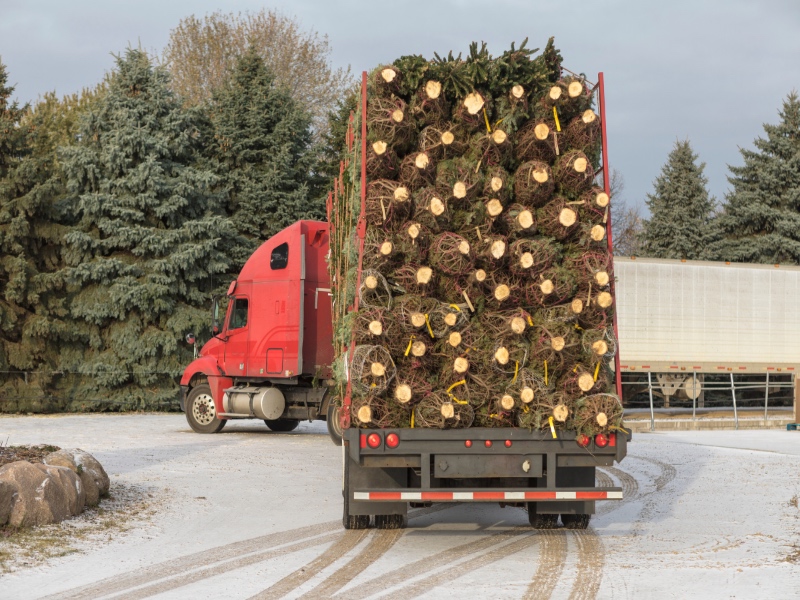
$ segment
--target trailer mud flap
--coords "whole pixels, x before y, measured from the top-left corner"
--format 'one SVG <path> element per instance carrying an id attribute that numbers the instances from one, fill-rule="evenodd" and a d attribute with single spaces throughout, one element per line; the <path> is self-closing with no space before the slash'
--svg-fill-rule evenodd
<path id="1" fill-rule="evenodd" d="M 390 514 L 407 515 L 408 505 L 406 501 L 395 501 L 376 503 L 354 495 L 352 490 L 361 489 L 379 489 L 399 493 L 408 486 L 408 470 L 404 468 L 363 468 L 345 452 L 345 459 L 348 463 L 346 471 L 348 480 L 345 487 L 350 496 L 348 504 L 349 515 L 359 515 Z"/>

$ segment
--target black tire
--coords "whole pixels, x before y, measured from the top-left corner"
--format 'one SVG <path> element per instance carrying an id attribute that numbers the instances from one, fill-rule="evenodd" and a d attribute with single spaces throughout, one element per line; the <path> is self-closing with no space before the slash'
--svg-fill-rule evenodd
<path id="1" fill-rule="evenodd" d="M 185 408 L 187 421 L 190 426 L 195 432 L 202 433 L 216 433 L 222 430 L 228 420 L 217 418 L 216 411 L 211 392 L 210 387 L 207 383 L 203 383 L 192 388 L 187 395 Z"/>
<path id="2" fill-rule="evenodd" d="M 342 520 L 344 529 L 351 530 L 368 529 L 370 522 L 370 515 L 349 515 L 350 488 L 349 481 L 349 465 L 350 459 L 343 453 L 343 518 Z"/>
<path id="3" fill-rule="evenodd" d="M 404 515 L 398 515 L 395 514 L 391 515 L 375 515 L 375 524 L 376 528 L 389 530 L 404 529 L 407 527 L 407 517 Z"/>
<path id="4" fill-rule="evenodd" d="M 588 528 L 591 517 L 589 514 L 561 514 L 561 521 L 566 529 L 580 530 L 584 530 Z"/>
<path id="5" fill-rule="evenodd" d="M 327 407 L 326 420 L 327 427 L 330 438 L 336 446 L 342 446 L 342 430 L 339 421 L 339 410 L 341 406 L 338 400 L 331 399 Z"/>
<path id="6" fill-rule="evenodd" d="M 290 432 L 296 429 L 299 425 L 299 420 L 293 419 L 277 419 L 275 420 L 264 420 L 265 424 L 274 432 Z"/>
<path id="7" fill-rule="evenodd" d="M 533 529 L 546 530 L 556 529 L 558 526 L 558 514 L 540 514 L 536 513 L 534 508 L 529 506 L 528 509 L 528 515 L 529 523 Z"/>

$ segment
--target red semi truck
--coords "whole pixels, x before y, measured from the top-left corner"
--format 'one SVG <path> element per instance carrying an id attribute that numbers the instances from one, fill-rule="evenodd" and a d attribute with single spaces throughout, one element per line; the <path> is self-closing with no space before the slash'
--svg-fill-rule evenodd
<path id="1" fill-rule="evenodd" d="M 559 517 L 566 528 L 586 529 L 597 501 L 622 499 L 620 487 L 595 487 L 595 467 L 612 465 L 626 457 L 628 433 L 599 434 L 593 438 L 569 432 L 531 431 L 521 428 L 473 428 L 449 430 L 415 428 L 363 429 L 350 427 L 349 394 L 340 400 L 332 398 L 331 366 L 333 359 L 330 282 L 325 260 L 329 244 L 329 225 L 323 222 L 299 221 L 265 242 L 250 258 L 228 290 L 228 309 L 220 327 L 214 302 L 213 338 L 203 346 L 199 357 L 188 366 L 181 380 L 181 407 L 195 432 L 216 433 L 231 419 L 262 419 L 274 431 L 291 431 L 302 420 L 326 419 L 332 439 L 343 446 L 343 524 L 346 529 L 363 529 L 371 524 L 388 529 L 406 527 L 408 506 L 442 502 L 497 502 L 503 505 L 526 507 L 531 526 L 543 529 L 556 528 Z M 602 73 L 596 86 L 603 129 L 602 152 L 607 167 Z M 366 112 L 366 73 L 362 83 L 362 111 Z M 608 193 L 608 170 L 603 169 L 604 186 Z M 611 248 L 610 219 L 607 224 L 609 252 Z M 620 394 L 618 358 L 615 371 Z M 366 173 L 362 171 L 361 184 L 366 186 Z M 366 131 L 362 131 L 362 144 L 366 143 Z"/>
<path id="2" fill-rule="evenodd" d="M 229 419 L 260 418 L 274 431 L 292 431 L 301 420 L 324 419 L 331 405 L 326 382 L 330 378 L 333 355 L 329 279 L 325 257 L 328 252 L 328 223 L 301 220 L 282 231 L 263 244 L 247 261 L 237 279 L 229 286 L 227 312 L 222 323 L 218 322 L 218 301 L 214 301 L 213 336 L 201 349 L 198 357 L 186 368 L 181 381 L 181 406 L 192 429 L 203 434 L 219 432 Z M 329 422 L 336 426 L 336 418 Z"/>

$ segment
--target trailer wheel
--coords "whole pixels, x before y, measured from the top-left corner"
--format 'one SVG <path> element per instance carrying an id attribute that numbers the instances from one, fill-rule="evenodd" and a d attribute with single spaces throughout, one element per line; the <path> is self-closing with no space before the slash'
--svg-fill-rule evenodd
<path id="1" fill-rule="evenodd" d="M 554 529 L 558 527 L 558 514 L 539 514 L 535 512 L 535 508 L 531 505 L 532 503 L 528 503 L 528 516 L 530 525 L 535 529 L 543 530 Z"/>
<path id="2" fill-rule="evenodd" d="M 399 515 L 394 514 L 390 515 L 375 515 L 375 524 L 376 528 L 389 530 L 404 529 L 407 527 L 407 517 L 404 515 Z"/>
<path id="3" fill-rule="evenodd" d="M 290 432 L 296 429 L 299 425 L 299 420 L 293 419 L 276 419 L 274 420 L 264 420 L 265 424 L 274 432 Z"/>
<path id="4" fill-rule="evenodd" d="M 216 433 L 223 429 L 227 421 L 226 420 L 217 418 L 216 409 L 212 396 L 209 384 L 200 384 L 191 389 L 186 398 L 186 413 L 187 422 L 194 431 L 200 433 Z"/>
<path id="5" fill-rule="evenodd" d="M 561 521 L 566 529 L 583 530 L 587 529 L 592 515 L 586 514 L 561 514 Z"/>
<path id="6" fill-rule="evenodd" d="M 326 418 L 326 422 L 329 435 L 334 444 L 338 446 L 342 446 L 342 431 L 339 420 L 339 414 L 341 406 L 338 400 L 332 400 L 328 403 Z"/>

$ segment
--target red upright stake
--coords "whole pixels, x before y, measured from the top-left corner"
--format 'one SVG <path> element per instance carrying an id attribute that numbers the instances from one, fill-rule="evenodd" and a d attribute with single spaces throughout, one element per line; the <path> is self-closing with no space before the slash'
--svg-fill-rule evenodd
<path id="1" fill-rule="evenodd" d="M 601 71 L 598 76 L 599 100 L 603 164 L 603 181 L 605 193 L 610 195 L 610 170 L 608 158 L 607 136 L 604 88 L 604 75 Z M 610 257 L 611 271 L 613 275 L 613 250 L 612 217 L 609 204 L 608 216 L 606 224 L 607 234 L 607 244 Z M 622 387 L 620 366 L 619 345 L 617 343 L 617 351 L 614 358 L 616 391 L 618 396 L 622 400 Z M 611 280 L 611 290 L 614 300 L 612 314 L 613 331 L 616 339 L 619 341 L 617 313 L 616 309 L 617 303 L 614 276 Z"/>

